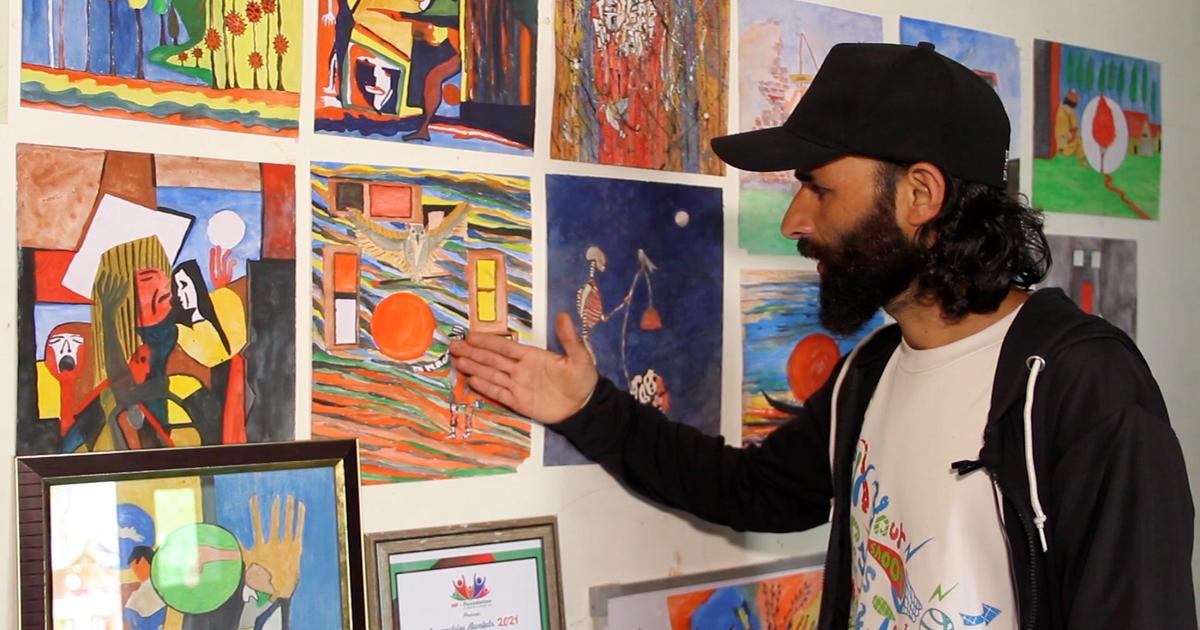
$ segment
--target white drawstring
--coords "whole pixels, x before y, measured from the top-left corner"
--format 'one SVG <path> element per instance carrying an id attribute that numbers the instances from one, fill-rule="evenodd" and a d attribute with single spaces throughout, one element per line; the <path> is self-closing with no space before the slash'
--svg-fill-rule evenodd
<path id="1" fill-rule="evenodd" d="M 885 329 L 887 324 L 876 329 L 861 339 L 851 351 L 844 362 L 835 382 L 832 396 L 830 416 L 831 418 L 829 448 L 829 458 L 831 470 L 831 478 L 836 479 L 834 461 L 837 427 L 837 418 L 838 400 L 841 386 L 852 362 L 862 348 L 881 331 Z"/>
<path id="2" fill-rule="evenodd" d="M 1028 377 L 1023 417 L 1024 425 L 1024 443 L 1026 466 L 1030 497 L 1034 513 L 1034 523 L 1038 531 L 1043 552 L 1049 551 L 1044 526 L 1047 519 L 1040 502 L 1033 451 L 1032 418 L 1035 385 L 1040 371 L 1045 368 L 1046 362 L 1042 357 L 1034 355 L 1028 358 L 1026 363 L 1030 373 Z"/>

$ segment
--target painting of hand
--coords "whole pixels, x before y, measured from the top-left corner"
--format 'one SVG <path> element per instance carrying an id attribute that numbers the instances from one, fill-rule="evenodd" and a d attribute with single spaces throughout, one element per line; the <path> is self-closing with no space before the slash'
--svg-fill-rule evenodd
<path id="1" fill-rule="evenodd" d="M 279 529 L 280 496 L 275 496 L 272 504 L 269 528 L 265 533 L 262 526 L 258 496 L 253 494 L 249 500 L 253 529 L 253 547 L 243 549 L 246 585 L 259 592 L 268 594 L 273 599 L 289 599 L 296 589 L 300 576 L 300 563 L 302 554 L 305 516 L 305 503 L 296 501 L 293 496 L 287 496 L 283 530 Z"/>

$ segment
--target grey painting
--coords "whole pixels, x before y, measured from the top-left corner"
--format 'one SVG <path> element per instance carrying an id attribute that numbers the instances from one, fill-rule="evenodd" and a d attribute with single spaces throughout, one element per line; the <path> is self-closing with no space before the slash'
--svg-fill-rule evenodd
<path id="1" fill-rule="evenodd" d="M 1042 286 L 1060 287 L 1086 312 L 1102 316 L 1136 340 L 1137 289 L 1137 245 L 1136 240 L 1048 235 L 1054 264 Z"/>

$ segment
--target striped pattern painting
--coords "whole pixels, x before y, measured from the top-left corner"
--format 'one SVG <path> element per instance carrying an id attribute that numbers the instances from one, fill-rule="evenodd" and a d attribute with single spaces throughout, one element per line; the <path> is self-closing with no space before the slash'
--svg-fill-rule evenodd
<path id="1" fill-rule="evenodd" d="M 532 295 L 529 182 L 527 178 L 398 168 L 316 163 L 312 171 L 313 252 L 313 437 L 359 439 L 362 477 L 369 484 L 510 472 L 529 455 L 529 422 L 471 392 L 456 375 L 445 354 L 451 337 L 465 332 L 480 294 L 494 295 L 484 281 L 469 277 L 468 268 L 485 251 L 488 268 L 503 265 L 506 295 L 497 312 L 507 314 L 504 324 L 508 335 L 527 342 L 531 329 Z M 326 248 L 342 253 L 357 252 L 357 291 L 344 291 L 344 269 L 326 269 Z M 420 198 L 419 212 L 403 213 L 386 204 L 411 194 Z"/>

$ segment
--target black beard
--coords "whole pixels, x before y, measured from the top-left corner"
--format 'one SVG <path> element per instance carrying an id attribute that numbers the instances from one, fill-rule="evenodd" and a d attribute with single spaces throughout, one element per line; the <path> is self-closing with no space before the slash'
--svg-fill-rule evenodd
<path id="1" fill-rule="evenodd" d="M 836 245 L 828 245 L 802 240 L 796 244 L 801 255 L 820 260 L 822 267 L 819 301 L 819 319 L 823 327 L 836 335 L 844 336 L 856 333 L 881 309 L 910 287 L 924 266 L 922 249 L 910 241 L 895 222 L 894 205 L 877 199 L 874 210 Z"/>

